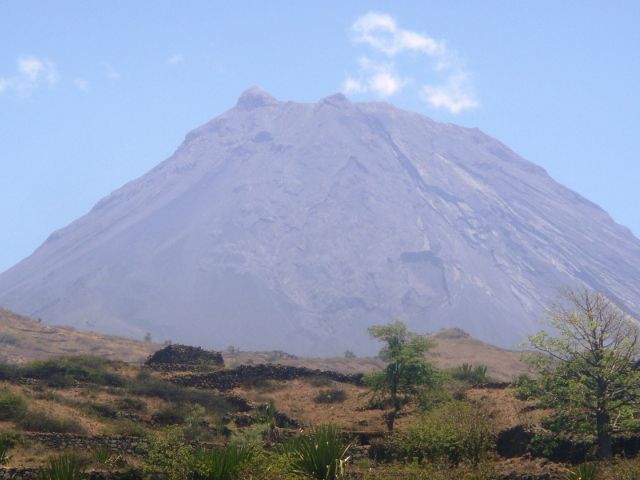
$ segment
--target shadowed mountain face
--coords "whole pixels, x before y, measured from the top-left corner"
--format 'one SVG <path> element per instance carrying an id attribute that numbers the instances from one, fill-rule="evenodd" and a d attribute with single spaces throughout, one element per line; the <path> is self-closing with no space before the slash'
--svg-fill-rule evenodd
<path id="1" fill-rule="evenodd" d="M 0 305 L 51 322 L 137 337 L 148 331 L 155 337 L 219 348 L 233 344 L 245 349 L 280 349 L 296 353 L 327 354 L 350 350 L 371 352 L 374 347 L 367 339 L 366 326 L 400 317 L 414 330 L 424 332 L 454 325 L 493 343 L 512 345 L 537 328 L 545 307 L 560 287 L 583 285 L 604 291 L 632 313 L 640 313 L 640 241 L 595 205 L 554 181 L 542 170 L 478 130 L 442 123 L 380 103 L 351 103 L 340 94 L 313 104 L 280 102 L 256 88 L 242 94 L 236 107 L 190 133 L 174 155 L 143 176 L 102 199 L 88 214 L 51 236 L 35 253 L 0 276 Z"/>

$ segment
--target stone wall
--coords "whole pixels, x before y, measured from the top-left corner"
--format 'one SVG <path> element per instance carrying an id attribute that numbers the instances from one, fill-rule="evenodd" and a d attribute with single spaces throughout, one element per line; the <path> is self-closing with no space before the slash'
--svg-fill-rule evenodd
<path id="1" fill-rule="evenodd" d="M 179 369 L 184 366 L 197 367 L 213 367 L 224 367 L 224 359 L 220 352 L 208 351 L 198 347 L 183 345 L 168 345 L 150 356 L 144 364 L 156 368 L 168 368 Z"/>
<path id="2" fill-rule="evenodd" d="M 363 374 L 349 375 L 331 371 L 325 371 L 300 367 L 269 364 L 260 364 L 258 365 L 242 365 L 233 369 L 216 371 L 207 373 L 181 376 L 172 378 L 171 381 L 182 386 L 200 388 L 212 388 L 220 390 L 227 390 L 244 385 L 252 385 L 267 380 L 292 380 L 300 378 L 316 378 L 321 377 L 343 383 L 348 383 L 358 385 L 362 384 Z"/>
<path id="3" fill-rule="evenodd" d="M 39 480 L 40 476 L 41 470 L 32 468 L 0 468 L 0 480 Z M 86 480 L 142 480 L 143 476 L 139 471 L 119 472 L 93 471 L 95 472 L 87 472 L 85 476 Z"/>
<path id="4" fill-rule="evenodd" d="M 70 434 L 25 432 L 23 437 L 27 440 L 45 445 L 51 449 L 60 450 L 66 449 L 83 450 L 88 450 L 101 448 L 105 448 L 115 453 L 126 454 L 134 454 L 141 453 L 140 443 L 141 439 L 137 437 L 127 436 L 89 436 Z"/>

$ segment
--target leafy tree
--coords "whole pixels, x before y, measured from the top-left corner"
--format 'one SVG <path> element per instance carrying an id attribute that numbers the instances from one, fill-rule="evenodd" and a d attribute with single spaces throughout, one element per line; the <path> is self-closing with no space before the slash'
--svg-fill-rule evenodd
<path id="1" fill-rule="evenodd" d="M 373 326 L 368 329 L 369 334 L 375 339 L 386 344 L 380 351 L 380 357 L 389 363 L 382 371 L 370 373 L 365 380 L 372 389 L 375 396 L 380 400 L 388 400 L 393 408 L 386 414 L 386 422 L 389 432 L 393 430 L 395 420 L 402 408 L 411 398 L 419 395 L 426 389 L 435 385 L 436 381 L 436 372 L 430 363 L 425 360 L 424 355 L 433 344 L 428 338 L 408 331 L 406 325 L 400 321 L 396 321 L 387 325 Z"/>
<path id="2" fill-rule="evenodd" d="M 640 397 L 640 373 L 635 365 L 640 354 L 640 338 L 637 323 L 609 300 L 605 295 L 587 290 L 567 290 L 562 302 L 552 307 L 549 325 L 556 332 L 553 336 L 543 331 L 529 339 L 531 346 L 543 355 L 531 356 L 532 363 L 540 373 L 541 395 L 556 410 L 559 421 L 554 423 L 564 429 L 577 433 L 588 433 L 597 437 L 597 455 L 602 458 L 612 458 L 612 434 L 617 431 L 634 429 L 638 426 L 635 417 Z"/>

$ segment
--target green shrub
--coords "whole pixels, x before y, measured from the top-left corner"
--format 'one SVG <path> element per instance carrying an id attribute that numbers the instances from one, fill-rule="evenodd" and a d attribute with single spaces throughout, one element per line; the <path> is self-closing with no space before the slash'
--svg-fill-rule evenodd
<path id="1" fill-rule="evenodd" d="M 141 413 L 146 411 L 147 407 L 146 403 L 142 400 L 136 398 L 130 397 L 126 397 L 117 400 L 116 404 L 117 408 L 124 411 Z"/>
<path id="2" fill-rule="evenodd" d="M 350 447 L 334 425 L 325 425 L 312 430 L 310 434 L 293 439 L 285 445 L 284 450 L 291 463 L 293 472 L 302 475 L 319 480 L 333 480 L 344 477 L 346 465 L 349 459 L 347 455 Z"/>
<path id="3" fill-rule="evenodd" d="M 309 376 L 308 383 L 311 385 L 315 387 L 328 387 L 332 385 L 333 383 L 333 379 L 332 381 L 329 377 L 322 375 L 318 375 L 310 377 Z"/>
<path id="4" fill-rule="evenodd" d="M 29 410 L 29 412 L 19 419 L 17 423 L 22 428 L 27 431 L 51 433 L 85 433 L 84 429 L 78 421 L 72 418 L 54 416 L 46 412 L 39 410 Z"/>
<path id="5" fill-rule="evenodd" d="M 145 372 L 137 376 L 136 380 L 129 383 L 127 388 L 130 393 L 135 395 L 159 398 L 168 402 L 198 404 L 206 408 L 211 412 L 226 414 L 233 407 L 222 397 L 211 393 L 191 388 L 181 387 L 172 383 L 155 378 Z"/>
<path id="6" fill-rule="evenodd" d="M 14 380 L 18 378 L 20 374 L 19 368 L 16 366 L 3 363 L 0 363 L 0 380 L 4 380 L 9 381 Z"/>
<path id="7" fill-rule="evenodd" d="M 184 406 L 173 404 L 171 404 L 166 406 L 154 414 L 153 413 L 152 419 L 156 424 L 163 425 L 180 425 L 185 423 L 186 416 L 186 412 Z"/>
<path id="8" fill-rule="evenodd" d="M 402 448 L 405 456 L 421 460 L 426 459 L 432 462 L 456 465 L 464 461 L 477 465 L 494 446 L 493 435 L 489 419 L 476 407 L 464 401 L 452 401 L 435 408 L 426 414 L 413 426 L 405 433 L 396 433 L 396 440 Z"/>
<path id="9" fill-rule="evenodd" d="M 99 403 L 97 404 L 92 404 L 88 405 L 89 412 L 101 418 L 110 419 L 114 419 L 118 417 L 118 412 L 113 406 L 106 404 Z"/>
<path id="10" fill-rule="evenodd" d="M 85 355 L 60 357 L 42 361 L 32 362 L 21 369 L 23 376 L 42 380 L 52 387 L 62 388 L 71 386 L 78 382 L 90 383 L 107 386 L 122 386 L 126 383 L 121 376 L 111 370 L 115 363 L 99 357 Z"/>
<path id="11" fill-rule="evenodd" d="M 84 477 L 86 466 L 86 461 L 82 458 L 74 454 L 63 454 L 50 459 L 40 475 L 40 480 L 80 480 Z"/>
<path id="12" fill-rule="evenodd" d="M 318 393 L 314 398 L 314 402 L 319 403 L 338 403 L 346 401 L 347 396 L 345 391 L 341 389 L 330 389 L 328 390 L 324 390 Z"/>
<path id="13" fill-rule="evenodd" d="M 6 389 L 2 389 L 0 392 L 0 420 L 16 421 L 23 417 L 27 411 L 27 404 L 24 398 L 20 395 L 15 394 Z"/>
<path id="14" fill-rule="evenodd" d="M 196 468 L 189 476 L 189 480 L 235 480 L 239 478 L 241 471 L 249 462 L 253 455 L 253 450 L 251 446 L 229 445 L 225 447 L 211 450 L 200 450 L 196 452 L 193 457 L 193 461 Z"/>
<path id="15" fill-rule="evenodd" d="M 147 465 L 145 471 L 153 476 L 161 471 L 170 480 L 185 480 L 193 470 L 193 448 L 185 442 L 181 429 L 177 427 L 171 427 L 165 431 L 163 435 L 152 435 L 143 442 L 141 446 L 144 451 Z"/>
<path id="16" fill-rule="evenodd" d="M 512 385 L 515 389 L 515 395 L 517 399 L 524 400 L 528 400 L 540 397 L 540 386 L 538 382 L 526 374 L 520 374 L 517 378 Z"/>
<path id="17" fill-rule="evenodd" d="M 127 436 L 143 438 L 148 435 L 149 431 L 143 424 L 127 419 L 120 419 L 107 425 L 103 429 L 103 433 L 107 435 L 123 436 Z"/>

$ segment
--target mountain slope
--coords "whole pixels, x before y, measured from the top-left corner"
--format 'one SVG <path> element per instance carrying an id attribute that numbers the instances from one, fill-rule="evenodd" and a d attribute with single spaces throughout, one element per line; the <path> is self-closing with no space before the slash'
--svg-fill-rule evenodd
<path id="1" fill-rule="evenodd" d="M 95 355 L 106 358 L 134 363 L 142 363 L 149 355 L 160 347 L 156 344 L 149 342 L 142 342 L 124 338 L 79 331 L 66 327 L 56 327 L 44 324 L 28 318 L 17 315 L 8 310 L 0 308 L 0 363 L 23 363 L 34 360 L 40 360 L 63 355 Z"/>
<path id="2" fill-rule="evenodd" d="M 174 155 L 146 174 L 101 200 L 87 215 L 52 235 L 34 254 L 0 276 L 0 305 L 50 322 L 137 336 L 149 330 L 155 337 L 220 348 L 232 344 L 251 350 L 279 349 L 301 353 L 339 353 L 346 348 L 369 353 L 374 346 L 366 340 L 366 326 L 399 317 L 419 332 L 457 325 L 479 338 L 510 346 L 537 327 L 545 306 L 561 286 L 584 285 L 605 291 L 634 314 L 640 312 L 640 242 L 627 229 L 614 223 L 602 209 L 555 182 L 542 170 L 478 130 L 442 123 L 380 103 L 350 103 L 342 94 L 326 98 L 315 104 L 280 102 L 256 88 L 242 94 L 234 108 L 189 134 Z"/>

